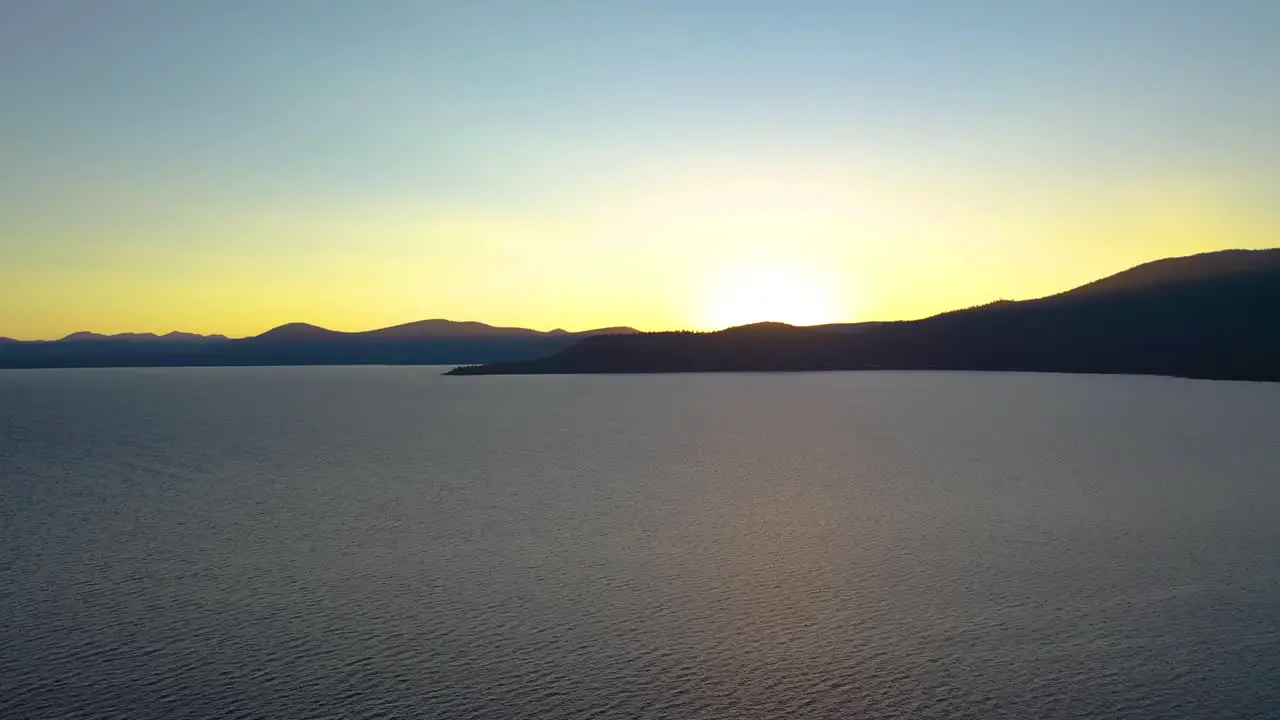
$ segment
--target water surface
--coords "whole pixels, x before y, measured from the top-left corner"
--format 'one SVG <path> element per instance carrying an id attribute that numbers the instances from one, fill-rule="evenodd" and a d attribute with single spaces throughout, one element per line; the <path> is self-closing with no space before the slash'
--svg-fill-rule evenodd
<path id="1" fill-rule="evenodd" d="M 1277 717 L 1280 700 L 1280 386 L 1134 377 L 948 373 L 855 373 L 445 378 L 432 368 L 313 368 L 0 371 L 0 718 L 1070 718 Z"/>

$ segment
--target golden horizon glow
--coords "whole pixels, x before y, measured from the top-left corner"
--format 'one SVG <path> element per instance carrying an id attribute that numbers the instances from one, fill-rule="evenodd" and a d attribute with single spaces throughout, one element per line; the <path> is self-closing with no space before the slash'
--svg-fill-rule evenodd
<path id="1" fill-rule="evenodd" d="M 817 325 L 851 320 L 842 314 L 840 301 L 834 279 L 804 265 L 793 262 L 770 264 L 760 262 L 732 267 L 708 284 L 700 325 L 703 329 L 714 330 L 761 322 L 781 322 L 793 325 Z"/>
<path id="2" fill-rule="evenodd" d="M 1221 249 L 1275 247 L 1280 220 L 1275 211 L 1244 202 L 1229 188 L 1182 179 L 1102 185 L 1077 179 L 1045 178 L 1035 194 L 1019 178 L 925 167 L 917 179 L 893 181 L 892 164 L 863 157 L 854 171 L 761 157 L 760 163 L 720 163 L 705 159 L 579 194 L 562 205 L 503 212 L 488 208 L 418 208 L 409 203 L 368 202 L 320 209 L 304 205 L 202 209 L 176 204 L 159 213 L 121 220 L 96 207 L 25 228 L 37 246 L 0 270 L 0 306 L 17 310 L 0 317 L 0 336 L 47 340 L 82 330 L 104 333 L 177 331 L 249 336 L 288 322 L 306 322 L 337 330 L 364 330 L 438 317 L 503 326 L 575 330 L 624 325 L 643 330 L 707 329 L 770 320 L 799 324 L 911 319 L 1000 299 L 1024 299 L 1057 293 L 1153 259 Z M 73 263 L 57 247 L 66 236 L 83 239 Z"/>

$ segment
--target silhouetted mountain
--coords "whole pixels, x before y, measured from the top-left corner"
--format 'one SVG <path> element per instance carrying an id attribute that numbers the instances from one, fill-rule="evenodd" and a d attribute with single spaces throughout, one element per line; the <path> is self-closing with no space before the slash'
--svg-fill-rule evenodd
<path id="1" fill-rule="evenodd" d="M 507 327 L 496 327 L 475 321 L 459 322 L 440 319 L 430 319 L 359 333 L 368 337 L 394 338 L 429 337 L 468 337 L 525 336 L 543 334 L 531 329 Z"/>
<path id="2" fill-rule="evenodd" d="M 69 334 L 58 341 L 63 342 L 80 342 L 101 341 L 108 340 L 111 336 L 85 331 L 80 331 Z"/>
<path id="3" fill-rule="evenodd" d="M 423 337 L 438 338 L 487 337 L 586 336 L 604 334 L 619 334 L 636 333 L 634 329 L 627 327 L 603 328 L 571 333 L 559 328 L 545 332 L 525 328 L 492 326 L 481 322 L 469 321 L 462 322 L 439 319 L 430 319 L 374 330 L 356 333 L 361 336 L 385 338 L 402 338 Z"/>
<path id="4" fill-rule="evenodd" d="M 221 341 L 230 339 L 226 335 L 218 334 L 203 335 L 176 331 L 172 331 L 158 337 L 159 340 L 166 341 L 196 342 L 203 341 Z"/>
<path id="5" fill-rule="evenodd" d="M 1233 251 L 1159 261 L 1056 296 L 1021 302 L 1003 301 L 911 322 L 885 323 L 846 333 L 765 323 L 710 333 L 663 333 L 588 338 L 546 359 L 456 368 L 451 374 L 747 371 L 859 369 L 937 369 L 1153 374 L 1206 378 L 1280 381 L 1280 250 L 1242 253 Z"/>
<path id="6" fill-rule="evenodd" d="M 614 326 L 575 332 L 570 334 L 579 337 L 585 337 L 603 335 L 627 335 L 640 333 L 636 329 L 626 326 Z M 562 330 L 555 330 L 551 333 L 562 333 L 567 332 Z"/>
<path id="7" fill-rule="evenodd" d="M 195 342 L 227 340 L 225 335 L 203 335 L 173 331 L 162 335 L 158 335 L 154 333 L 124 333 L 108 335 L 85 331 L 81 331 L 67 335 L 56 342 L 66 343 L 93 342 Z"/>
<path id="8" fill-rule="evenodd" d="M 331 339 L 344 336 L 349 334 L 331 330 L 307 323 L 295 322 L 276 327 L 250 339 L 286 341 L 291 340 L 304 340 Z"/>
<path id="9" fill-rule="evenodd" d="M 161 336 L 149 333 L 110 335 L 82 332 L 54 341 L 0 343 L 0 367 L 20 368 L 59 367 L 277 365 L 352 364 L 456 364 L 530 359 L 554 353 L 580 338 L 603 331 L 545 333 L 531 329 L 494 327 L 482 323 L 430 320 L 363 332 L 340 332 L 305 323 L 289 323 L 250 338 L 229 340 L 222 336 L 201 336 L 174 332 Z M 636 332 L 629 328 L 615 328 L 611 332 Z"/>
<path id="10" fill-rule="evenodd" d="M 1269 270 L 1280 270 L 1280 249 L 1265 250 L 1230 250 L 1183 257 L 1167 258 L 1147 263 L 1068 291 L 1063 295 L 1077 295 L 1151 289 L 1164 285 L 1201 280 L 1228 279 L 1234 276 Z"/>
<path id="11" fill-rule="evenodd" d="M 497 327 L 478 322 L 460 322 L 444 320 L 427 320 L 363 333 L 367 335 L 387 336 L 391 332 L 411 328 L 425 337 L 482 337 L 547 336 L 561 337 L 566 336 L 583 337 L 607 334 L 635 334 L 636 330 L 629 327 L 611 327 L 572 332 L 557 328 L 547 332 L 515 327 Z"/>
<path id="12" fill-rule="evenodd" d="M 428 319 L 368 331 L 350 332 L 335 331 L 307 323 L 290 323 L 269 330 L 251 339 L 266 340 L 333 340 L 341 338 L 382 339 L 417 339 L 498 338 L 560 336 L 586 336 L 602 334 L 616 334 L 635 333 L 635 329 L 624 327 L 607 328 L 571 333 L 561 329 L 544 332 L 527 328 L 494 326 L 474 321 L 453 321 L 442 319 Z"/>
<path id="13" fill-rule="evenodd" d="M 814 326 L 810 326 L 812 329 L 826 332 L 846 334 L 859 333 L 887 324 L 884 322 L 859 322 L 855 323 L 833 323 Z"/>

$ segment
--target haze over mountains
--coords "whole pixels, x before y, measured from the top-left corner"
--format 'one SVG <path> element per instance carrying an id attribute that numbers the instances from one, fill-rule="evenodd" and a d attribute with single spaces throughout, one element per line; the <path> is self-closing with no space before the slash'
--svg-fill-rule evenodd
<path id="1" fill-rule="evenodd" d="M 1054 296 L 1019 302 L 1002 301 L 914 321 L 877 324 L 855 332 L 834 333 L 829 327 L 805 328 L 764 322 L 713 333 L 655 333 L 621 337 L 589 338 L 547 358 L 454 369 L 453 374 L 576 373 L 900 369 L 1029 371 L 1152 374 L 1222 379 L 1280 381 L 1280 249 L 1255 251 L 1229 251 L 1155 261 Z"/>

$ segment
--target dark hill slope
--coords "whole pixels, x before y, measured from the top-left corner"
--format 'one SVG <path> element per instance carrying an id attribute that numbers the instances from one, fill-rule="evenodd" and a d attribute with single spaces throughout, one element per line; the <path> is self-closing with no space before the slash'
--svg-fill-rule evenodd
<path id="1" fill-rule="evenodd" d="M 1182 257 L 1167 258 L 1146 263 L 1068 291 L 1063 295 L 1097 294 L 1131 290 L 1144 290 L 1172 284 L 1217 279 L 1227 279 L 1237 275 L 1269 270 L 1280 270 L 1280 249 L 1263 250 L 1232 250 Z"/>
<path id="2" fill-rule="evenodd" d="M 455 369 L 454 374 L 740 371 L 851 369 L 942 369 L 1154 374 L 1241 380 L 1280 380 L 1280 264 L 1271 262 L 1280 252 L 1249 254 L 1257 261 L 1246 267 L 1207 256 L 1173 259 L 1154 272 L 1114 275 L 1109 289 L 1101 283 L 1040 300 L 998 303 L 911 322 L 885 323 L 851 335 L 769 324 L 703 334 L 667 333 L 591 338 L 546 359 Z"/>

